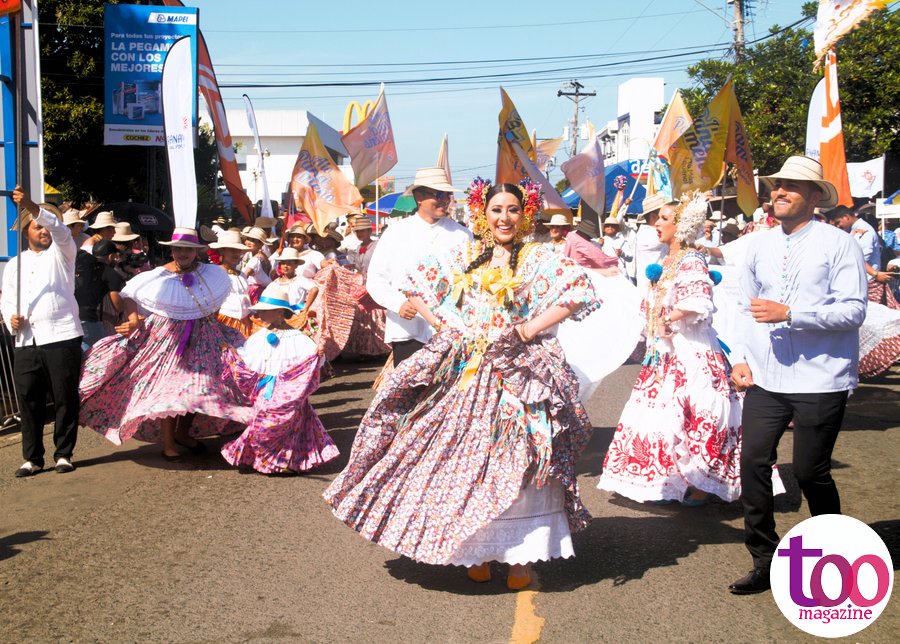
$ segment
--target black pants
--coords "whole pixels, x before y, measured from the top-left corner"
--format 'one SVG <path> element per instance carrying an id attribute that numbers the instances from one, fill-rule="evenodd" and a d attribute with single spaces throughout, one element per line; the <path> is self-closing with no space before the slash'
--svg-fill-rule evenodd
<path id="1" fill-rule="evenodd" d="M 769 567 L 779 540 L 775 529 L 772 468 L 776 461 L 778 442 L 793 419 L 793 470 L 812 515 L 840 514 L 840 499 L 831 471 L 831 456 L 844 415 L 848 392 L 801 394 L 784 394 L 771 392 L 754 385 L 746 393 L 742 415 L 741 496 L 745 519 L 745 543 L 753 558 L 755 567 Z"/>
<path id="2" fill-rule="evenodd" d="M 71 458 L 76 444 L 80 404 L 78 389 L 82 355 L 80 337 L 39 346 L 28 346 L 15 349 L 13 375 L 21 417 L 22 447 L 24 459 L 38 466 L 44 466 L 43 428 L 46 422 L 47 394 L 52 394 L 55 410 L 54 442 L 55 446 L 54 461 L 60 458 Z"/>
<path id="3" fill-rule="evenodd" d="M 424 346 L 424 343 L 413 339 L 409 340 L 390 343 L 393 350 L 393 363 L 395 368 L 404 360 L 412 355 Z"/>

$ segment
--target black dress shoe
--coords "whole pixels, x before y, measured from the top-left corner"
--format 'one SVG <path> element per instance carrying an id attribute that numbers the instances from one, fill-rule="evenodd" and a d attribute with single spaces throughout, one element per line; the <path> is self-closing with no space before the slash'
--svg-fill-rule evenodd
<path id="1" fill-rule="evenodd" d="M 771 589 L 769 568 L 754 568 L 745 576 L 728 586 L 731 593 L 739 595 L 745 595 L 761 593 Z"/>

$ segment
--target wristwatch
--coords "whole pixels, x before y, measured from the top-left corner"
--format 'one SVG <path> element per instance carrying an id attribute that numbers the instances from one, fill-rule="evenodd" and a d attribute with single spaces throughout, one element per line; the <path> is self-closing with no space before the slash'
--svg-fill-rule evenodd
<path id="1" fill-rule="evenodd" d="M 788 326 L 791 326 L 792 322 L 792 315 L 791 310 L 789 307 L 786 313 L 786 322 Z"/>

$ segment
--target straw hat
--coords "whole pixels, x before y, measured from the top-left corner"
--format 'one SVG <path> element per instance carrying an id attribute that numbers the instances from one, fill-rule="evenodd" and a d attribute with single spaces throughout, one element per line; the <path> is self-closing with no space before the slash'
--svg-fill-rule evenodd
<path id="1" fill-rule="evenodd" d="M 603 221 L 603 226 L 612 225 L 619 227 L 621 227 L 621 226 L 620 222 L 614 217 L 610 216 Z"/>
<path id="2" fill-rule="evenodd" d="M 242 236 L 248 238 L 256 240 L 263 244 L 271 244 L 279 242 L 277 237 L 268 238 L 265 232 L 261 227 L 254 226 L 242 232 Z"/>
<path id="3" fill-rule="evenodd" d="M 79 223 L 84 224 L 88 224 L 81 216 L 81 211 L 74 209 L 69 209 L 64 213 L 63 218 L 63 223 L 67 226 Z"/>
<path id="4" fill-rule="evenodd" d="M 115 227 L 116 223 L 113 212 L 107 211 L 100 211 L 97 215 L 93 223 L 87 227 L 91 229 L 100 229 L 110 227 Z"/>
<path id="5" fill-rule="evenodd" d="M 354 231 L 359 230 L 372 230 L 372 222 L 368 217 L 360 216 L 353 219 L 350 223 L 350 229 Z"/>
<path id="6" fill-rule="evenodd" d="M 311 237 L 308 235 L 305 224 L 295 224 L 286 232 L 286 236 L 297 235 L 301 236 L 307 239 L 307 242 Z"/>
<path id="7" fill-rule="evenodd" d="M 276 225 L 276 219 L 271 217 L 256 217 L 253 223 L 254 226 L 265 229 L 270 229 Z"/>
<path id="8" fill-rule="evenodd" d="M 192 228 L 180 227 L 176 227 L 173 232 L 171 241 L 165 242 L 160 242 L 161 245 L 176 247 L 199 248 L 205 248 L 205 245 L 201 243 L 196 230 Z"/>
<path id="9" fill-rule="evenodd" d="M 130 223 L 126 222 L 120 222 L 115 225 L 116 232 L 112 240 L 114 242 L 125 243 L 136 240 L 140 235 L 133 232 Z"/>
<path id="10" fill-rule="evenodd" d="M 643 209 L 636 219 L 636 223 L 646 223 L 646 219 L 647 215 L 659 210 L 664 206 L 672 202 L 664 199 L 660 193 L 655 193 L 655 194 L 645 197 L 642 203 Z"/>
<path id="11" fill-rule="evenodd" d="M 573 222 L 571 215 L 567 215 L 562 213 L 554 213 L 551 217 L 549 221 L 545 222 L 545 225 L 549 227 L 552 226 L 572 226 Z"/>
<path id="12" fill-rule="evenodd" d="M 741 230 L 736 220 L 737 219 L 730 218 L 725 221 L 725 225 L 722 227 L 721 232 L 723 234 L 727 233 L 737 237 L 740 235 Z"/>
<path id="13" fill-rule="evenodd" d="M 215 243 L 209 244 L 210 248 L 218 250 L 219 249 L 229 248 L 244 251 L 248 251 L 247 247 L 243 244 L 240 233 L 235 231 L 224 231 L 219 234 L 218 239 Z"/>
<path id="14" fill-rule="evenodd" d="M 294 247 L 284 247 L 279 253 L 273 254 L 269 259 L 274 262 L 285 261 L 296 261 L 302 264 L 306 261 L 302 259 L 301 255 Z"/>
<path id="15" fill-rule="evenodd" d="M 256 304 L 250 307 L 253 311 L 283 309 L 291 313 L 297 312 L 295 307 L 290 304 L 288 292 L 285 287 L 276 282 L 272 282 L 265 288 Z"/>
<path id="16" fill-rule="evenodd" d="M 830 208 L 837 204 L 839 196 L 836 188 L 831 182 L 824 180 L 823 166 L 817 161 L 807 156 L 791 156 L 784 163 L 781 169 L 775 174 L 759 178 L 759 184 L 771 192 L 773 180 L 782 179 L 811 182 L 816 185 L 824 195 L 817 205 L 822 208 Z"/>
<path id="17" fill-rule="evenodd" d="M 420 187 L 424 187 L 443 192 L 455 192 L 460 191 L 449 183 L 445 170 L 440 167 L 428 167 L 417 170 L 412 186 L 410 188 L 410 192 Z"/>
<path id="18" fill-rule="evenodd" d="M 218 237 L 217 233 L 208 226 L 201 224 L 199 228 L 199 235 L 202 240 L 207 243 L 213 242 L 217 241 Z"/>
<path id="19" fill-rule="evenodd" d="M 708 221 L 718 222 L 724 220 L 725 218 L 720 210 L 714 210 L 711 215 L 708 219 Z"/>

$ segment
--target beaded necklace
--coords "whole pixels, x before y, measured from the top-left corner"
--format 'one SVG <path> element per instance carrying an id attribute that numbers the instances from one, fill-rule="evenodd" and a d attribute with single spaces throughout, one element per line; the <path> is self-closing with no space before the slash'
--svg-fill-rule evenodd
<path id="1" fill-rule="evenodd" d="M 647 315 L 646 327 L 647 347 L 646 357 L 644 364 L 654 365 L 658 363 L 659 354 L 656 348 L 656 343 L 659 339 L 658 334 L 661 313 L 664 307 L 664 301 L 680 264 L 682 260 L 688 252 L 688 249 L 682 248 L 677 252 L 666 257 L 663 261 L 663 271 L 659 279 L 653 284 L 651 292 L 652 305 Z"/>

